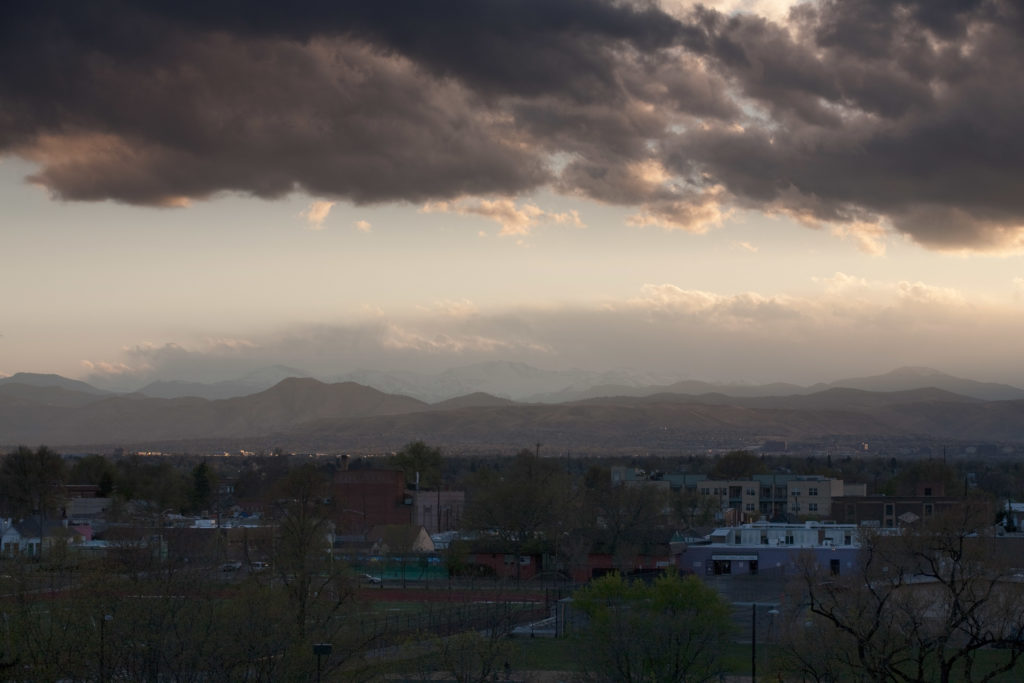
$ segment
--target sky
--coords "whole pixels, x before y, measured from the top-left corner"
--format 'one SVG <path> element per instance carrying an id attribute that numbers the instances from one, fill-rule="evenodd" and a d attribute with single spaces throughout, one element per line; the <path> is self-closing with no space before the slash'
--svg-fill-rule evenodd
<path id="1" fill-rule="evenodd" d="M 452 0 L 445 2 L 50 2 L 5 4 L 0 25 L 0 241 L 5 283 L 0 301 L 0 375 L 42 371 L 130 390 L 156 379 L 217 382 L 279 363 L 325 379 L 364 369 L 435 371 L 486 361 L 520 361 L 545 369 L 625 370 L 718 382 L 819 382 L 920 365 L 978 379 L 1024 384 L 1020 352 L 1024 322 L 1024 10 L 1009 0 L 745 2 L 609 2 L 602 0 Z"/>

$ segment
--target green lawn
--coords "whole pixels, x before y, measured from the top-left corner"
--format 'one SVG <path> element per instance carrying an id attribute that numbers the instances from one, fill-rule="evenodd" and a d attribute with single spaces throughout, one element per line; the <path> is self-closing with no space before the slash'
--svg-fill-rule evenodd
<path id="1" fill-rule="evenodd" d="M 580 667 L 570 640 L 545 638 L 524 638 L 512 640 L 515 646 L 514 658 L 510 663 L 514 669 L 537 671 L 578 671 Z M 732 642 L 723 653 L 726 671 L 733 676 L 751 676 L 751 659 L 750 644 Z M 770 680 L 770 674 L 774 671 L 771 665 L 772 649 L 771 645 L 758 645 L 758 679 Z M 1006 653 L 995 650 L 983 650 L 978 653 L 974 670 L 976 678 L 990 666 L 1005 657 Z M 1024 680 L 1024 658 L 1014 670 L 993 679 L 996 683 L 1014 683 Z M 962 681 L 962 676 L 955 676 L 954 681 Z"/>

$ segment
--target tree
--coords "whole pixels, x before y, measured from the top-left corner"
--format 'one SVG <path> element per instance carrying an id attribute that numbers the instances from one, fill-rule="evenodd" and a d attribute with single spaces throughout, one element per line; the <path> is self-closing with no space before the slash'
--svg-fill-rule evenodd
<path id="1" fill-rule="evenodd" d="M 740 450 L 727 453 L 716 461 L 708 476 L 712 479 L 723 480 L 734 480 L 749 479 L 755 474 L 761 474 L 766 472 L 765 466 L 761 459 L 748 451 Z"/>
<path id="2" fill-rule="evenodd" d="M 715 519 L 715 514 L 720 511 L 720 500 L 714 497 L 700 494 L 696 489 L 684 489 L 672 497 L 672 503 L 678 519 L 684 523 L 688 529 L 692 529 L 713 523 Z"/>
<path id="3" fill-rule="evenodd" d="M 505 471 L 486 469 L 478 472 L 471 483 L 472 496 L 467 506 L 466 517 L 468 525 L 475 529 L 491 531 L 508 544 L 519 550 L 533 542 L 544 540 L 558 526 L 568 502 L 571 490 L 567 476 L 559 462 L 543 459 L 528 450 L 519 451 Z"/>
<path id="4" fill-rule="evenodd" d="M 963 484 L 955 469 L 941 460 L 929 460 L 914 461 L 904 466 L 897 476 L 890 478 L 886 483 L 884 488 L 887 495 L 921 495 L 921 489 L 926 486 L 933 486 L 944 491 L 946 495 L 956 495 L 962 492 Z"/>
<path id="5" fill-rule="evenodd" d="M 188 506 L 191 487 L 188 472 L 175 467 L 168 458 L 146 458 L 136 455 L 116 460 L 117 476 L 114 481 L 117 495 L 126 500 L 148 501 L 158 512 L 168 509 L 183 510 Z"/>
<path id="6" fill-rule="evenodd" d="M 425 645 L 428 652 L 427 657 L 419 656 L 423 680 L 436 680 L 436 672 L 443 672 L 459 683 L 485 683 L 498 680 L 498 674 L 507 663 L 514 651 L 512 643 L 508 637 L 511 630 L 511 622 L 506 618 L 497 618 L 485 628 L 465 631 L 444 637 L 434 636 L 423 642 L 417 642 L 412 649 L 422 651 Z"/>
<path id="7" fill-rule="evenodd" d="M 1015 578 L 1006 546 L 992 534 L 992 508 L 986 501 L 970 500 L 940 516 L 892 534 L 861 530 L 861 558 L 857 572 L 845 577 L 821 576 L 816 563 L 806 563 L 802 585 L 806 610 L 792 614 L 791 622 L 802 622 L 822 637 L 810 640 L 794 627 L 794 636 L 783 643 L 792 661 L 799 662 L 804 672 L 817 678 L 866 676 L 872 680 L 902 683 L 933 681 L 949 682 L 952 678 L 985 681 L 1012 669 L 1024 653 L 1024 588 Z M 809 654 L 807 648 L 819 649 L 824 642 L 830 650 L 826 663 Z M 991 651 L 982 664 L 978 655 L 981 650 Z"/>
<path id="8" fill-rule="evenodd" d="M 588 669 L 601 680 L 620 681 L 698 682 L 716 680 L 723 671 L 721 653 L 732 630 L 729 605 L 712 589 L 695 577 L 670 573 L 655 580 L 653 584 L 637 581 L 628 582 L 618 575 L 604 576 L 576 592 L 573 597 L 573 607 L 585 614 L 587 622 L 578 635 L 579 651 Z"/>
<path id="9" fill-rule="evenodd" d="M 391 458 L 392 464 L 403 470 L 407 484 L 410 485 L 417 481 L 417 474 L 419 477 L 419 486 L 425 489 L 432 489 L 439 488 L 441 484 L 442 460 L 442 453 L 440 448 L 428 446 L 425 442 L 420 440 L 409 443 Z"/>
<path id="10" fill-rule="evenodd" d="M 41 446 L 34 451 L 28 447 L 20 446 L 14 451 L 4 456 L 0 468 L 0 494 L 3 498 L 8 513 L 17 516 L 24 516 L 33 514 L 45 516 L 56 508 L 60 501 L 65 475 L 64 461 L 59 454 L 45 446 Z"/>
<path id="11" fill-rule="evenodd" d="M 669 489 L 646 485 L 612 484 L 609 470 L 592 468 L 586 479 L 589 487 L 585 490 L 586 506 L 593 516 L 585 522 L 586 526 L 600 530 L 599 537 L 604 543 L 606 552 L 618 558 L 630 561 L 620 564 L 620 570 L 632 565 L 631 561 L 637 550 L 637 542 L 647 536 L 651 529 L 664 526 L 666 511 L 669 507 Z"/>
<path id="12" fill-rule="evenodd" d="M 333 562 L 331 542 L 332 526 L 327 505 L 329 490 L 329 477 L 310 463 L 292 469 L 282 483 L 281 514 L 273 564 L 277 578 L 287 595 L 293 612 L 293 622 L 297 640 L 303 642 L 309 633 L 324 633 L 323 629 L 329 629 L 336 611 L 353 597 L 354 587 L 351 576 L 342 570 L 342 566 Z"/>
<path id="13" fill-rule="evenodd" d="M 102 455 L 92 454 L 77 459 L 71 468 L 67 481 L 72 484 L 91 484 L 99 487 L 99 497 L 110 497 L 114 487 L 114 479 L 116 471 L 112 463 Z"/>
<path id="14" fill-rule="evenodd" d="M 199 511 L 207 509 L 211 503 L 215 484 L 215 477 L 209 465 L 204 461 L 194 467 L 191 474 L 192 480 L 192 485 L 190 495 L 190 500 L 193 510 Z"/>

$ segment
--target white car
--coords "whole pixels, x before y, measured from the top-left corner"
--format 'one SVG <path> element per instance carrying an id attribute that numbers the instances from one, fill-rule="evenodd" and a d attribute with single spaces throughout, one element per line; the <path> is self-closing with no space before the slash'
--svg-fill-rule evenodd
<path id="1" fill-rule="evenodd" d="M 367 583 L 374 584 L 382 584 L 382 578 L 368 574 L 363 574 L 363 578 Z"/>

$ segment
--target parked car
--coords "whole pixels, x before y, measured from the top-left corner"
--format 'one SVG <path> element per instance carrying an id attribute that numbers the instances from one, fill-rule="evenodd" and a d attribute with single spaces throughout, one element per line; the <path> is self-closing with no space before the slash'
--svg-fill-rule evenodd
<path id="1" fill-rule="evenodd" d="M 260 561 L 255 561 L 250 563 L 250 568 L 249 566 L 251 572 L 258 572 L 263 571 L 269 568 L 270 564 L 268 562 Z"/>
<path id="2" fill-rule="evenodd" d="M 222 572 L 233 572 L 238 570 L 242 568 L 242 563 L 238 561 L 224 563 L 221 567 Z"/>
<path id="3" fill-rule="evenodd" d="M 368 574 L 363 574 L 363 577 L 366 582 L 372 584 L 382 584 L 382 578 Z"/>

